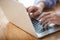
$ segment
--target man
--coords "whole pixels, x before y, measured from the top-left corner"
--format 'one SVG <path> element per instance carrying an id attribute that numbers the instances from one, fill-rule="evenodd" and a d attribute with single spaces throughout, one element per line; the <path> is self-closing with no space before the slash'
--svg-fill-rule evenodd
<path id="1" fill-rule="evenodd" d="M 32 6 L 28 8 L 27 8 L 27 10 L 31 18 L 34 18 L 38 20 L 40 20 L 41 24 L 45 26 L 49 25 L 50 23 L 53 23 L 57 25 L 60 25 L 60 15 L 58 13 L 54 13 L 54 12 L 48 12 L 43 14 L 42 12 L 44 8 L 53 8 L 56 5 L 57 1 L 59 2 L 60 0 L 37 0 L 35 2 L 36 5 Z M 38 15 L 40 15 L 39 17 Z M 41 13 L 42 13 L 42 14 Z M 42 16 L 41 16 L 42 15 Z"/>

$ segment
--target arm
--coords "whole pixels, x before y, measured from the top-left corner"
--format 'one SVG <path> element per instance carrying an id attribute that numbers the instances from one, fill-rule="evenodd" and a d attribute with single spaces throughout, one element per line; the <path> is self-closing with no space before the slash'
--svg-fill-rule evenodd
<path id="1" fill-rule="evenodd" d="M 51 8 L 55 6 L 56 4 L 56 0 L 35 0 L 35 4 L 34 2 L 35 5 L 32 6 L 27 8 L 28 13 L 29 13 L 32 18 L 36 18 L 37 15 L 40 15 L 45 7 L 47 8 Z M 32 12 L 32 16 L 31 14 Z"/>
<path id="2" fill-rule="evenodd" d="M 39 0 L 35 1 L 35 3 L 36 5 L 42 2 L 45 3 L 45 7 L 47 8 L 51 8 L 55 6 L 57 1 L 55 0 Z"/>

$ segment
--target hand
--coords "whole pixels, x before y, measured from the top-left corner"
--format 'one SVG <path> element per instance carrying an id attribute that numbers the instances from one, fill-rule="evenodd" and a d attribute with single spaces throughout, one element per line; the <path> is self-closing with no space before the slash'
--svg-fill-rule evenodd
<path id="1" fill-rule="evenodd" d="M 39 20 L 40 20 L 41 24 L 46 27 L 50 24 L 53 23 L 57 25 L 60 25 L 60 17 L 59 13 L 49 12 L 45 12 L 47 13 L 43 13 L 36 19 Z"/>
<path id="2" fill-rule="evenodd" d="M 40 14 L 42 11 L 43 10 L 38 7 L 34 6 L 31 6 L 27 8 L 27 10 L 31 18 L 34 18 L 38 16 L 39 14 L 40 16 Z"/>
<path id="3" fill-rule="evenodd" d="M 29 14 L 31 18 L 36 18 L 40 15 L 43 10 L 44 7 L 45 9 L 45 3 L 43 2 L 38 3 L 37 5 L 28 7 L 27 10 L 27 11 Z"/>

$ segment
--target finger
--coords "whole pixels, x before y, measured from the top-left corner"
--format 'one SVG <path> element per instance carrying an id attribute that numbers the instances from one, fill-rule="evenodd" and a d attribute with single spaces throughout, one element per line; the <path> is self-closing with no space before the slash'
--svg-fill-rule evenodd
<path id="1" fill-rule="evenodd" d="M 51 18 L 51 16 L 49 15 L 45 16 L 47 17 L 41 18 L 41 23 L 46 22 L 44 21 L 49 21 L 47 20 Z"/>
<path id="2" fill-rule="evenodd" d="M 40 17 L 36 19 L 39 20 L 44 17 L 51 14 L 52 13 L 45 12 L 43 13 L 39 16 Z"/>
<path id="3" fill-rule="evenodd" d="M 45 29 L 45 31 L 47 27 L 48 29 L 48 23 L 42 27 L 46 28 Z"/>
<path id="4" fill-rule="evenodd" d="M 33 13 L 29 13 L 30 18 L 33 18 L 34 16 L 34 14 Z"/>
<path id="5" fill-rule="evenodd" d="M 50 18 L 46 20 L 42 23 L 43 26 L 49 22 L 50 21 L 54 19 Z"/>
<path id="6" fill-rule="evenodd" d="M 33 13 L 37 11 L 39 9 L 37 7 L 33 6 L 29 8 L 28 11 L 29 13 Z"/>
<path id="7" fill-rule="evenodd" d="M 48 25 L 49 27 L 53 27 L 56 23 L 54 19 L 52 18 L 48 20 L 48 21 Z M 46 25 L 47 23 L 45 24 L 43 25 Z"/>
<path id="8" fill-rule="evenodd" d="M 40 11 L 41 10 L 37 10 L 34 14 L 33 12 L 35 18 L 36 18 L 41 14 Z"/>
<path id="9" fill-rule="evenodd" d="M 44 22 L 40 25 L 44 25 L 43 26 L 49 22 L 47 21 Z"/>
<path id="10" fill-rule="evenodd" d="M 44 25 L 44 28 L 48 28 L 51 23 L 50 21 L 48 22 Z"/>
<path id="11" fill-rule="evenodd" d="M 57 24 L 57 23 L 54 19 L 50 21 L 50 24 Z"/>
<path id="12" fill-rule="evenodd" d="M 28 10 L 29 13 L 31 13 L 34 8 L 35 7 L 29 7 Z"/>
<path id="13" fill-rule="evenodd" d="M 49 22 L 45 24 L 44 27 L 46 29 L 48 29 L 50 24 L 52 23 L 50 22 Z"/>
<path id="14" fill-rule="evenodd" d="M 29 11 L 29 9 L 31 6 L 27 8 L 26 9 L 28 13 Z"/>

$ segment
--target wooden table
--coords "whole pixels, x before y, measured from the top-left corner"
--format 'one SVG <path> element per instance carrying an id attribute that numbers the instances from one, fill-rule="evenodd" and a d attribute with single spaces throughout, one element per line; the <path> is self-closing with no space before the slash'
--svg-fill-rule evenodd
<path id="1" fill-rule="evenodd" d="M 7 24 L 7 26 L 4 31 L 4 35 L 3 35 L 5 39 L 2 39 L 0 40 L 5 40 L 6 39 L 7 40 L 60 40 L 60 31 L 53 34 L 52 34 L 40 39 L 36 38 L 33 36 L 25 32 L 21 29 L 16 26 L 10 22 Z M 60 7 L 59 3 L 57 6 L 52 9 L 48 9 L 54 11 L 59 9 Z"/>

